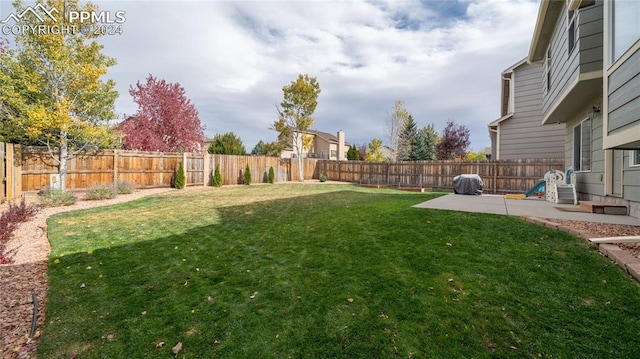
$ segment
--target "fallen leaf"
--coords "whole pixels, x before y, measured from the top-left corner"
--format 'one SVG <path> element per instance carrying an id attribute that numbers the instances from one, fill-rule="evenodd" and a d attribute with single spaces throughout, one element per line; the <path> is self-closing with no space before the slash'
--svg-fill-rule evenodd
<path id="1" fill-rule="evenodd" d="M 258 294 L 258 291 L 256 291 L 248 298 L 253 299 L 255 299 Z"/>
<path id="2" fill-rule="evenodd" d="M 603 279 L 601 282 L 603 283 L 601 284 L 607 284 L 607 281 Z"/>
<path id="3" fill-rule="evenodd" d="M 163 342 L 158 342 L 155 347 L 158 348 L 162 348 L 165 343 Z"/>
<path id="4" fill-rule="evenodd" d="M 182 342 L 178 342 L 172 349 L 172 351 L 177 357 L 177 355 L 182 349 Z"/>
<path id="5" fill-rule="evenodd" d="M 60 263 L 60 259 L 56 259 L 52 262 L 54 262 L 54 264 L 59 264 Z"/>
<path id="6" fill-rule="evenodd" d="M 353 298 L 349 298 L 346 300 L 350 303 L 353 303 L 354 301 L 354 299 Z"/>

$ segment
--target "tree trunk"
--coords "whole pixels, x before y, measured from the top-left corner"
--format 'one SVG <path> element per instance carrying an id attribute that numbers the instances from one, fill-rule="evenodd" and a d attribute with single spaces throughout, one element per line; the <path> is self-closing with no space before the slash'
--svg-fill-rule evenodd
<path id="1" fill-rule="evenodd" d="M 303 167 L 304 161 L 303 163 L 302 153 L 300 153 L 298 157 L 298 165 L 299 177 L 299 181 L 302 182 L 304 181 L 304 174 Z M 301 150 L 300 152 L 302 152 Z"/>
<path id="2" fill-rule="evenodd" d="M 59 164 L 60 188 L 64 192 L 66 189 L 67 162 L 68 152 L 68 146 L 67 135 L 66 131 L 61 131 L 60 135 Z"/>

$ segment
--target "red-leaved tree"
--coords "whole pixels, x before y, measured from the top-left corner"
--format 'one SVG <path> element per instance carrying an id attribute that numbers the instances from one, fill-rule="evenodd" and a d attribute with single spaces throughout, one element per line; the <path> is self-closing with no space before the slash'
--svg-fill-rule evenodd
<path id="1" fill-rule="evenodd" d="M 448 121 L 446 127 L 443 131 L 440 141 L 436 146 L 436 154 L 438 160 L 443 160 L 464 159 L 466 155 L 468 146 L 470 145 L 470 131 L 465 125 L 458 125 L 452 121 Z"/>
<path id="2" fill-rule="evenodd" d="M 139 80 L 135 86 L 130 86 L 129 92 L 139 107 L 135 115 L 128 117 L 118 125 L 117 129 L 124 135 L 123 142 L 124 148 L 130 150 L 174 152 L 203 152 L 203 142 L 204 130 L 195 107 L 186 96 L 184 88 L 177 83 L 169 83 L 163 80 L 158 80 L 151 75 L 146 78 L 146 84 L 141 84 Z"/>

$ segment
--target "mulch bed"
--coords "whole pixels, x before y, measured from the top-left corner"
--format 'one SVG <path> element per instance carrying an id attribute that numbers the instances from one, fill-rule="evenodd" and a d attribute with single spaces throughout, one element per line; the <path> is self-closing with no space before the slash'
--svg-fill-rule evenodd
<path id="1" fill-rule="evenodd" d="M 0 265 L 0 314 L 0 358 L 4 359 L 15 358 L 36 358 L 37 341 L 44 324 L 46 301 L 48 286 L 47 262 L 41 262 L 18 265 Z M 32 339 L 29 335 L 32 328 L 33 309 L 32 290 L 36 294 L 38 305 L 38 314 L 37 323 Z"/>

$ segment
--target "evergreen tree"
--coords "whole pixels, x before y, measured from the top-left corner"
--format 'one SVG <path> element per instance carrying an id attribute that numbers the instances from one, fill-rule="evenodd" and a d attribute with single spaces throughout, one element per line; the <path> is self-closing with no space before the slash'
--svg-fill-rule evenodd
<path id="1" fill-rule="evenodd" d="M 424 127 L 419 131 L 423 137 L 424 145 L 427 153 L 424 160 L 436 160 L 437 156 L 436 155 L 436 146 L 439 140 L 439 137 L 437 133 L 433 124 L 431 124 Z"/>
<path id="2" fill-rule="evenodd" d="M 356 145 L 354 144 L 352 144 L 349 148 L 348 152 L 347 153 L 347 159 L 350 160 L 358 160 L 358 150 Z"/>
<path id="3" fill-rule="evenodd" d="M 268 177 L 268 182 L 272 184 L 275 182 L 275 175 L 274 168 L 272 166 L 269 168 Z"/>
<path id="4" fill-rule="evenodd" d="M 223 182 L 223 181 L 220 170 L 220 165 L 218 164 L 216 164 L 213 177 L 212 180 L 212 185 L 216 187 L 218 187 L 222 186 Z"/>
<path id="5" fill-rule="evenodd" d="M 244 184 L 246 185 L 250 185 L 252 180 L 252 177 L 250 169 L 249 164 L 247 164 L 245 169 L 243 177 L 244 177 Z"/>
<path id="6" fill-rule="evenodd" d="M 179 162 L 178 168 L 176 169 L 174 179 L 174 187 L 177 189 L 182 189 L 185 187 L 186 183 L 186 177 L 183 164 L 182 162 Z"/>
<path id="7" fill-rule="evenodd" d="M 411 141 L 410 151 L 409 156 L 409 161 L 419 161 L 426 160 L 428 156 L 428 149 L 426 145 L 426 140 L 422 132 L 418 131 L 413 137 Z"/>
<path id="8" fill-rule="evenodd" d="M 217 133 L 214 137 L 213 140 L 208 149 L 207 152 L 211 154 L 238 155 L 245 155 L 246 151 L 244 146 L 240 138 L 232 132 L 229 132 L 221 135 Z"/>
<path id="9" fill-rule="evenodd" d="M 400 132 L 398 146 L 398 160 L 403 161 L 410 160 L 411 146 L 416 135 L 417 131 L 417 125 L 415 121 L 411 115 L 408 116 L 402 127 L 402 131 Z"/>
<path id="10" fill-rule="evenodd" d="M 265 144 L 261 139 L 254 147 L 251 152 L 251 155 L 266 155 L 267 153 L 267 147 L 266 149 L 267 144 Z"/>

